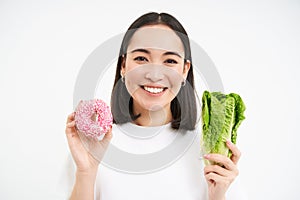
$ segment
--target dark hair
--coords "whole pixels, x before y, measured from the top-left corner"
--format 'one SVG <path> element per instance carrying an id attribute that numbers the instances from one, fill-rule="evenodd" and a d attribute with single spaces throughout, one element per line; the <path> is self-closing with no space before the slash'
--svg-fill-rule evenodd
<path id="1" fill-rule="evenodd" d="M 121 80 L 121 75 L 120 75 L 122 64 L 126 56 L 127 48 L 129 44 L 130 40 L 137 29 L 146 25 L 153 25 L 162 24 L 171 28 L 180 38 L 184 47 L 185 62 L 190 61 L 190 68 L 187 76 L 186 85 L 182 86 L 178 94 L 171 102 L 171 111 L 173 119 L 171 123 L 172 128 L 177 129 L 194 130 L 197 119 L 196 95 L 194 89 L 194 79 L 192 62 L 189 38 L 185 30 L 178 20 L 169 14 L 165 13 L 159 13 L 151 12 L 143 15 L 133 22 L 125 34 L 122 42 L 118 59 L 114 83 L 111 98 L 111 107 L 114 120 L 113 123 L 120 124 L 136 120 L 141 114 L 135 115 L 133 113 L 133 100 L 127 90 L 126 86 Z"/>

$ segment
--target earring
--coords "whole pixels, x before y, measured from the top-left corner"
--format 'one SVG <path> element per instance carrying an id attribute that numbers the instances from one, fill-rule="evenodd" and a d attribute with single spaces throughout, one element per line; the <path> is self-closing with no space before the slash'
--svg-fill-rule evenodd
<path id="1" fill-rule="evenodd" d="M 121 76 L 121 80 L 124 84 L 125 80 L 125 77 L 123 76 Z"/>
<path id="2" fill-rule="evenodd" d="M 183 88 L 186 84 L 186 79 L 184 79 L 181 84 Z"/>

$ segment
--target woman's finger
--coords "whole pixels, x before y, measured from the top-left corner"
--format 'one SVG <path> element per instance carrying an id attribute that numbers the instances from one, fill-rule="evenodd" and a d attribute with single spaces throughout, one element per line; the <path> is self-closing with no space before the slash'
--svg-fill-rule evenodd
<path id="1" fill-rule="evenodd" d="M 206 180 L 210 182 L 211 183 L 216 182 L 214 183 L 219 183 L 224 181 L 225 178 L 215 173 L 211 172 L 205 175 Z"/>
<path id="2" fill-rule="evenodd" d="M 225 168 L 232 171 L 232 170 L 236 170 L 234 169 L 236 168 L 234 163 L 227 157 L 223 155 L 219 154 L 206 154 L 208 155 L 204 155 L 204 158 L 208 160 L 213 161 L 220 164 L 222 167 L 222 165 L 226 167 Z"/>
<path id="3" fill-rule="evenodd" d="M 207 165 L 204 169 L 204 173 L 205 175 L 210 173 L 212 172 L 224 177 L 227 177 L 231 175 L 231 172 L 228 170 L 218 165 Z"/>
<path id="4" fill-rule="evenodd" d="M 74 120 L 75 116 L 75 112 L 72 112 L 74 113 L 69 114 L 67 118 L 65 133 L 66 133 L 67 137 L 72 137 L 76 134 L 75 127 L 76 129 L 75 125 L 75 121 Z"/>
<path id="5" fill-rule="evenodd" d="M 68 115 L 66 124 L 67 124 L 73 121 L 75 116 L 75 112 L 72 113 Z"/>
<path id="6" fill-rule="evenodd" d="M 108 145 L 110 141 L 112 138 L 112 126 L 106 134 L 105 134 L 103 138 L 100 142 L 104 143 L 104 144 Z"/>
<path id="7" fill-rule="evenodd" d="M 107 133 L 106 133 L 104 137 L 106 140 L 110 140 L 112 137 L 112 126 Z"/>
<path id="8" fill-rule="evenodd" d="M 229 139 L 226 143 L 228 147 L 231 151 L 232 153 L 231 159 L 235 165 L 236 164 L 237 164 L 241 156 L 241 152 L 240 151 L 236 146 L 237 145 L 233 144 Z"/>
<path id="9" fill-rule="evenodd" d="M 75 121 L 70 121 L 72 122 L 67 123 L 67 127 L 70 128 L 74 127 L 75 125 Z"/>

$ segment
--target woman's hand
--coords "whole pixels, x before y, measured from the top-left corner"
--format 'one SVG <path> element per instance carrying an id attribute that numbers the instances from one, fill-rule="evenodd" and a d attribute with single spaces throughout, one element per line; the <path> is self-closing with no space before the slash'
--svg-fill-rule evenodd
<path id="1" fill-rule="evenodd" d="M 232 142 L 228 141 L 226 143 L 228 147 L 232 152 L 232 155 L 230 159 L 228 157 L 218 154 L 208 154 L 204 156 L 204 158 L 218 163 L 221 165 L 209 165 L 205 166 L 204 171 L 205 177 L 208 184 L 208 191 L 209 199 L 212 200 L 224 200 L 225 198 L 225 194 L 228 189 L 230 185 L 238 175 L 239 171 L 238 172 L 237 165 L 238 161 L 240 158 L 241 154 L 239 150 Z M 223 166 L 225 167 L 220 167 Z"/>
<path id="2" fill-rule="evenodd" d="M 77 166 L 76 179 L 71 196 L 69 200 L 94 199 L 94 185 L 97 173 L 99 163 L 98 159 L 101 161 L 108 146 L 112 137 L 112 128 L 108 131 L 100 142 L 93 140 L 88 141 L 93 143 L 89 144 L 96 148 L 99 155 L 97 155 L 98 160 L 95 159 L 84 147 L 78 134 L 77 130 L 75 126 L 75 122 L 74 118 L 75 114 L 74 112 L 68 116 L 65 132 L 67 137 L 69 147 L 73 158 Z"/>
<path id="3" fill-rule="evenodd" d="M 84 174 L 88 174 L 93 173 L 93 175 L 96 175 L 99 163 L 99 161 L 94 158 L 84 147 L 80 139 L 77 131 L 78 131 L 75 126 L 75 121 L 74 119 L 75 115 L 75 111 L 68 116 L 67 121 L 65 132 L 67 137 L 69 148 L 71 152 L 73 158 L 76 164 L 77 168 L 77 173 Z M 100 141 L 93 141 L 97 147 L 97 151 L 101 154 L 98 158 L 100 157 L 102 159 L 106 150 L 109 145 L 110 141 L 112 137 L 112 129 L 110 129 L 105 135 L 103 139 Z"/>

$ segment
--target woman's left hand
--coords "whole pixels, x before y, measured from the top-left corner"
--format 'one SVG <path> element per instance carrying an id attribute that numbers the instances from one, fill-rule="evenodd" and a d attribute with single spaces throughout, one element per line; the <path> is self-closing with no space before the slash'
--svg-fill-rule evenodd
<path id="1" fill-rule="evenodd" d="M 225 194 L 228 189 L 230 185 L 238 175 L 239 173 L 237 166 L 238 160 L 240 159 L 241 153 L 237 147 L 232 143 L 232 142 L 228 141 L 226 143 L 228 147 L 232 152 L 232 154 L 231 158 L 229 158 L 223 155 L 217 154 L 208 154 L 203 157 L 206 159 L 221 164 L 219 165 L 209 165 L 205 166 L 204 170 L 204 174 L 207 182 L 208 184 L 208 191 L 209 199 L 212 200 L 224 200 L 225 198 Z"/>

